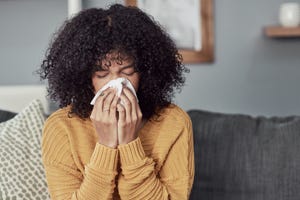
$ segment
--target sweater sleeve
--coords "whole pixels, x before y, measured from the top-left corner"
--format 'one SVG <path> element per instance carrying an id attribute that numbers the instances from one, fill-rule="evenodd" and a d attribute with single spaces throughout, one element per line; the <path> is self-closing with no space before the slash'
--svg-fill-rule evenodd
<path id="1" fill-rule="evenodd" d="M 85 167 L 83 174 L 77 167 L 73 158 L 69 142 L 68 137 L 65 131 L 54 123 L 49 122 L 45 124 L 42 142 L 42 158 L 46 174 L 46 178 L 51 199 L 56 200 L 64 199 L 65 200 L 69 199 L 76 200 L 86 199 L 93 200 L 112 199 L 112 195 L 115 187 L 115 177 L 117 173 L 116 169 L 118 154 L 117 149 L 112 149 L 97 143 L 89 162 Z"/>
<path id="2" fill-rule="evenodd" d="M 138 138 L 130 143 L 119 147 L 120 158 L 121 162 L 122 174 L 118 181 L 119 192 L 122 199 L 154 199 L 152 200 L 161 199 L 161 200 L 168 199 L 188 200 L 194 179 L 194 158 L 193 139 L 190 119 L 188 123 L 184 128 L 177 139 L 171 147 L 165 161 L 158 174 L 155 174 L 154 166 L 156 164 L 151 157 L 146 157 L 140 139 Z"/>

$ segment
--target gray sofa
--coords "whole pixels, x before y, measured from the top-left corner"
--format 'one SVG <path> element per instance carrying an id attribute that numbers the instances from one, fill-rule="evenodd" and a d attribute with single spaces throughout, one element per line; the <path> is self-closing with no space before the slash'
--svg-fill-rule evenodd
<path id="1" fill-rule="evenodd" d="M 191 110 L 187 112 L 190 116 L 193 124 L 195 151 L 195 179 L 190 200 L 210 200 L 300 200 L 300 116 L 278 117 L 253 117 L 246 115 L 217 113 L 198 110 Z"/>
<path id="2" fill-rule="evenodd" d="M 3 122 L 4 122 L 14 117 L 17 113 L 16 113 L 9 111 L 4 110 L 0 110 L 0 123 Z"/>

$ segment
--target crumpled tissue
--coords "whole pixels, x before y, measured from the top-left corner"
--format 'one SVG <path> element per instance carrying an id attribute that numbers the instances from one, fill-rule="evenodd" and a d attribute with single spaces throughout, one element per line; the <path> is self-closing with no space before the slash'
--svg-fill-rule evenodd
<path id="1" fill-rule="evenodd" d="M 105 85 L 96 93 L 94 97 L 90 103 L 92 105 L 94 105 L 96 101 L 96 100 L 101 94 L 104 91 L 108 88 L 114 88 L 118 91 L 116 93 L 119 98 L 120 96 L 124 85 L 129 89 L 130 89 L 135 96 L 138 101 L 137 96 L 135 90 L 133 86 L 129 80 L 125 78 L 118 78 L 110 81 Z M 122 102 L 120 103 L 124 105 Z"/>

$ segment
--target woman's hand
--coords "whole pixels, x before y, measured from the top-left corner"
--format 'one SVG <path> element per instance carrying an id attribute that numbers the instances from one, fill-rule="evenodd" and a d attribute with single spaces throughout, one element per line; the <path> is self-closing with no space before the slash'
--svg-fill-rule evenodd
<path id="1" fill-rule="evenodd" d="M 99 137 L 99 143 L 112 148 L 116 148 L 118 144 L 117 122 L 116 109 L 118 98 L 114 89 L 107 89 L 98 97 L 94 106 L 90 117 L 92 121 L 97 133 Z"/>
<path id="2" fill-rule="evenodd" d="M 142 125 L 142 113 L 138 104 L 136 98 L 128 88 L 124 87 L 122 93 L 120 97 L 121 100 L 124 104 L 124 106 L 120 104 L 117 105 L 117 108 L 119 115 L 117 123 L 118 131 L 118 139 L 119 145 L 126 144 L 134 140 L 138 137 L 138 132 Z"/>

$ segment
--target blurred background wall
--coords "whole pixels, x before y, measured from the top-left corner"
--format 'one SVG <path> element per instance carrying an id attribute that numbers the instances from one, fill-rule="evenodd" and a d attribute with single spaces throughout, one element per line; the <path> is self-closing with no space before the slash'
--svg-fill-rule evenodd
<path id="1" fill-rule="evenodd" d="M 256 0 L 247 1 L 233 0 L 214 0 L 215 36 L 215 61 L 211 63 L 187 65 L 191 72 L 187 75 L 186 85 L 181 92 L 176 94 L 175 102 L 185 110 L 194 109 L 200 109 L 221 112 L 271 116 L 278 115 L 282 116 L 294 114 L 300 115 L 300 39 L 271 39 L 264 36 L 262 30 L 264 26 L 277 24 L 277 18 L 279 6 L 285 0 L 268 0 L 264 1 Z M 42 84 L 34 73 L 39 67 L 43 58 L 52 35 L 67 17 L 67 0 L 0 0 L 0 85 L 37 84 Z M 103 0 L 83 0 L 83 8 L 98 7 L 104 7 L 115 2 L 124 3 L 123 1 Z"/>

